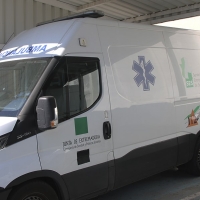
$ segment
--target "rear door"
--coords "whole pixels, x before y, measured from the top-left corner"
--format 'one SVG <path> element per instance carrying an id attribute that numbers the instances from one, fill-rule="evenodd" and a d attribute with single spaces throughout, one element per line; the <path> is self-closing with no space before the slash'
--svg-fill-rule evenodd
<path id="1" fill-rule="evenodd" d="M 87 195 L 94 192 L 100 192 L 108 189 L 108 154 L 113 150 L 112 139 L 110 132 L 111 119 L 110 108 L 107 84 L 104 69 L 104 63 L 101 55 L 82 54 L 80 55 L 77 54 L 73 55 L 69 55 L 61 59 L 60 63 L 56 67 L 54 71 L 43 89 L 44 96 L 50 95 L 56 97 L 59 119 L 59 124 L 56 129 L 45 131 L 38 135 L 39 145 L 39 152 L 42 165 L 42 169 L 47 169 L 55 171 L 62 175 L 68 187 L 71 199 Z"/>

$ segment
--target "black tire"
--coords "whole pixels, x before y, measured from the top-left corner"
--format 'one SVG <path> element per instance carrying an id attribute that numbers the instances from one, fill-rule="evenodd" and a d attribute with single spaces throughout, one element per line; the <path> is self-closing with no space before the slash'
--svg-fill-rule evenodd
<path id="1" fill-rule="evenodd" d="M 190 161 L 189 162 L 187 165 L 188 172 L 194 175 L 199 176 L 200 176 L 200 138 L 197 142 L 194 152 L 192 160 Z"/>
<path id="2" fill-rule="evenodd" d="M 49 185 L 45 182 L 41 181 L 31 181 L 33 182 L 29 182 L 18 187 L 12 192 L 9 198 L 9 200 L 59 200 L 57 195 L 54 189 Z"/>

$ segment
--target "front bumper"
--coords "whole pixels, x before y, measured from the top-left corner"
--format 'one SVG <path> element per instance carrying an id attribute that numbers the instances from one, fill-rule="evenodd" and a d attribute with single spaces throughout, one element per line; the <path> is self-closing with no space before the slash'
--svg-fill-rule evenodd
<path id="1" fill-rule="evenodd" d="M 0 200 L 7 200 L 9 195 L 11 191 L 11 189 L 5 189 L 7 190 L 4 189 L 2 190 L 0 190 Z"/>

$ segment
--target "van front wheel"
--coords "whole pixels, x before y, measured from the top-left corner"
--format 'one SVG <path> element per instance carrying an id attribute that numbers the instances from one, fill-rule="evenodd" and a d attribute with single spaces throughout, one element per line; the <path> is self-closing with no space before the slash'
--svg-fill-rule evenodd
<path id="1" fill-rule="evenodd" d="M 59 200 L 57 195 L 53 188 L 45 182 L 41 181 L 34 181 L 22 185 L 18 187 L 12 192 L 10 197 L 9 200 Z"/>

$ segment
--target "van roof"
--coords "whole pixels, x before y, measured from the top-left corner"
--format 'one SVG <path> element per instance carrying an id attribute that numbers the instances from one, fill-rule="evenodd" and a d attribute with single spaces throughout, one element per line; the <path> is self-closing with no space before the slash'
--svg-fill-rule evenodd
<path id="1" fill-rule="evenodd" d="M 85 22 L 83 23 L 88 23 L 93 24 L 105 26 L 116 26 L 126 28 L 147 29 L 146 30 L 164 31 L 171 32 L 177 32 L 181 33 L 194 34 L 200 35 L 200 31 L 196 30 L 185 29 L 177 28 L 167 27 L 163 26 L 153 25 L 138 23 L 132 23 L 120 21 L 115 20 L 99 19 L 87 18 L 83 18 L 81 19 L 75 19 L 77 20 Z"/>
<path id="2" fill-rule="evenodd" d="M 111 26 L 124 28 L 137 29 L 151 30 L 158 31 L 163 31 L 177 33 L 189 34 L 200 35 L 199 31 L 188 30 L 172 28 L 152 25 L 148 25 L 135 23 L 129 23 L 117 21 L 99 19 L 87 18 L 82 18 L 78 19 L 75 19 L 60 21 L 39 26 L 21 33 L 12 40 L 5 46 L 0 54 L 0 60 L 12 58 L 13 60 L 16 56 L 16 60 L 20 54 L 20 59 L 24 58 L 43 57 L 52 57 L 56 55 L 63 55 L 64 49 L 65 48 L 64 44 L 61 44 L 65 35 L 75 22 L 75 27 L 73 27 L 73 31 L 76 31 L 78 27 L 80 27 L 82 23 L 88 24 L 92 24 L 102 26 Z M 73 37 L 73 34 L 67 38 Z"/>

